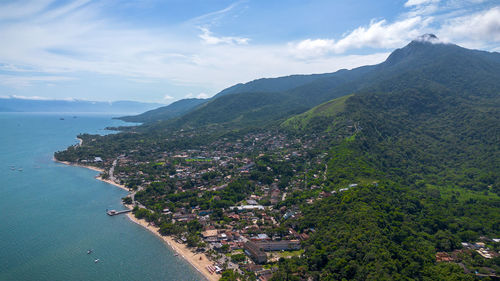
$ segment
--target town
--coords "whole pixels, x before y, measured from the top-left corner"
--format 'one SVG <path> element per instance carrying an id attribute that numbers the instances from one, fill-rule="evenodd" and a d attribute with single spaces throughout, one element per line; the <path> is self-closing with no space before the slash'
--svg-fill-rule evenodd
<path id="1" fill-rule="evenodd" d="M 211 274 L 218 274 L 229 269 L 243 276 L 253 276 L 261 280 L 268 280 L 276 269 L 273 265 L 281 259 L 303 254 L 302 244 L 314 232 L 315 228 L 297 229 L 293 219 L 302 217 L 299 204 L 311 204 L 315 201 L 355 187 L 356 183 L 346 184 L 344 188 L 324 188 L 327 176 L 326 153 L 317 153 L 319 145 L 325 145 L 329 137 L 312 135 L 305 138 L 299 138 L 277 131 L 255 131 L 235 138 L 224 137 L 207 144 L 185 149 L 161 150 L 154 146 L 142 146 L 140 150 L 135 148 L 120 154 L 115 158 L 105 155 L 81 157 L 73 160 L 85 165 L 99 166 L 105 170 L 100 176 L 130 189 L 130 194 L 122 200 L 130 207 L 137 218 L 144 219 L 154 226 L 159 227 L 160 234 L 174 236 L 177 242 L 186 244 L 197 253 L 204 253 L 215 264 L 207 269 Z M 190 138 L 189 132 L 179 133 L 178 138 Z M 96 140 L 84 135 L 84 143 L 91 143 Z M 355 132 L 350 125 L 346 130 L 346 134 Z"/>
<path id="2" fill-rule="evenodd" d="M 144 220 L 161 234 L 174 238 L 177 243 L 185 245 L 195 254 L 201 254 L 212 262 L 204 268 L 210 275 L 219 276 L 227 271 L 236 274 L 240 280 L 269 280 L 278 269 L 280 260 L 303 256 L 304 245 L 316 230 L 314 226 L 300 225 L 303 205 L 311 205 L 328 197 L 337 196 L 360 185 L 371 188 L 378 188 L 378 178 L 368 177 L 359 183 L 347 177 L 333 177 L 328 167 L 331 156 L 326 148 L 334 142 L 352 139 L 361 128 L 348 119 L 335 133 L 308 134 L 298 137 L 280 130 L 251 130 L 245 133 L 232 134 L 202 142 L 195 141 L 201 134 L 184 130 L 162 137 L 169 145 L 151 140 L 143 143 L 130 145 L 125 142 L 122 148 L 111 153 L 111 149 L 97 149 L 92 146 L 100 136 L 80 135 L 84 143 L 93 149 L 85 149 L 85 144 L 76 151 L 71 148 L 63 152 L 70 161 L 103 169 L 101 178 L 125 187 L 129 190 L 129 195 L 123 198 L 123 203 L 131 210 L 137 219 Z M 480 271 L 472 271 L 460 261 L 466 259 L 463 254 L 438 252 L 436 256 L 436 262 L 457 262 L 466 273 L 471 272 L 479 276 L 495 276 L 495 271 L 487 268 Z M 484 247 L 476 252 L 486 260 L 498 254 Z"/>

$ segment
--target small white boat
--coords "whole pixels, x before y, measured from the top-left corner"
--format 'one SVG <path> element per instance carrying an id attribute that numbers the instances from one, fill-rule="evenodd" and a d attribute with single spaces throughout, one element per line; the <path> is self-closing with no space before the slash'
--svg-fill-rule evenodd
<path id="1" fill-rule="evenodd" d="M 87 254 L 91 254 L 92 252 L 92 250 L 90 248 L 87 252 Z"/>
<path id="2" fill-rule="evenodd" d="M 175 252 L 174 256 L 178 256 L 180 254 L 176 253 Z"/>
<path id="3" fill-rule="evenodd" d="M 99 261 L 99 259 L 95 259 L 94 263 L 98 263 Z"/>

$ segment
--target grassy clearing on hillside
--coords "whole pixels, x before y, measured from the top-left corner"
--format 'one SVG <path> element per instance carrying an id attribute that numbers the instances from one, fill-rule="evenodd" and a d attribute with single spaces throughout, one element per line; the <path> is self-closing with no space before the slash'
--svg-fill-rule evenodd
<path id="1" fill-rule="evenodd" d="M 333 117 L 339 113 L 343 112 L 345 108 L 345 101 L 353 95 L 353 94 L 341 97 L 340 97 L 319 105 L 301 114 L 295 116 L 285 121 L 282 125 L 283 127 L 292 129 L 299 130 L 303 129 L 309 126 L 311 122 L 314 118 L 326 118 Z"/>

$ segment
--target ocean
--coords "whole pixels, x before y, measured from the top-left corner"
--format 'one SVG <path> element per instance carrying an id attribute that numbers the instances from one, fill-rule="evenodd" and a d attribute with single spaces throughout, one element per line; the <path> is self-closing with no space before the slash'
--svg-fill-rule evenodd
<path id="1" fill-rule="evenodd" d="M 88 169 L 60 164 L 53 161 L 53 153 L 77 142 L 76 137 L 79 133 L 107 134 L 112 132 L 103 129 L 108 126 L 127 125 L 106 115 L 80 114 L 0 113 L 0 280 L 186 280 L 204 280 L 203 276 L 180 257 L 175 257 L 174 252 L 152 233 L 129 220 L 125 215 L 110 217 L 105 214 L 106 209 L 123 209 L 120 199 L 126 195 L 126 191 L 95 179 L 97 172 Z M 87 249 L 93 249 L 92 254 L 87 254 Z M 93 261 L 99 259 L 98 264 Z"/>

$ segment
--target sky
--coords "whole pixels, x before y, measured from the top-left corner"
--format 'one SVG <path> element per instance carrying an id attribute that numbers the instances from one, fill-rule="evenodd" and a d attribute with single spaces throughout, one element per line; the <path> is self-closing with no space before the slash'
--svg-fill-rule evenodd
<path id="1" fill-rule="evenodd" d="M 383 62 L 394 49 L 403 47 L 412 40 L 425 33 L 434 33 L 443 42 L 453 43 L 469 48 L 500 52 L 500 0 L 474 0 L 255 0 L 232 1 L 226 0 L 90 0 L 60 1 L 52 0 L 0 0 L 0 97 L 105 101 L 128 100 L 168 104 L 182 98 L 207 98 L 232 85 L 266 77 L 330 72 Z"/>

